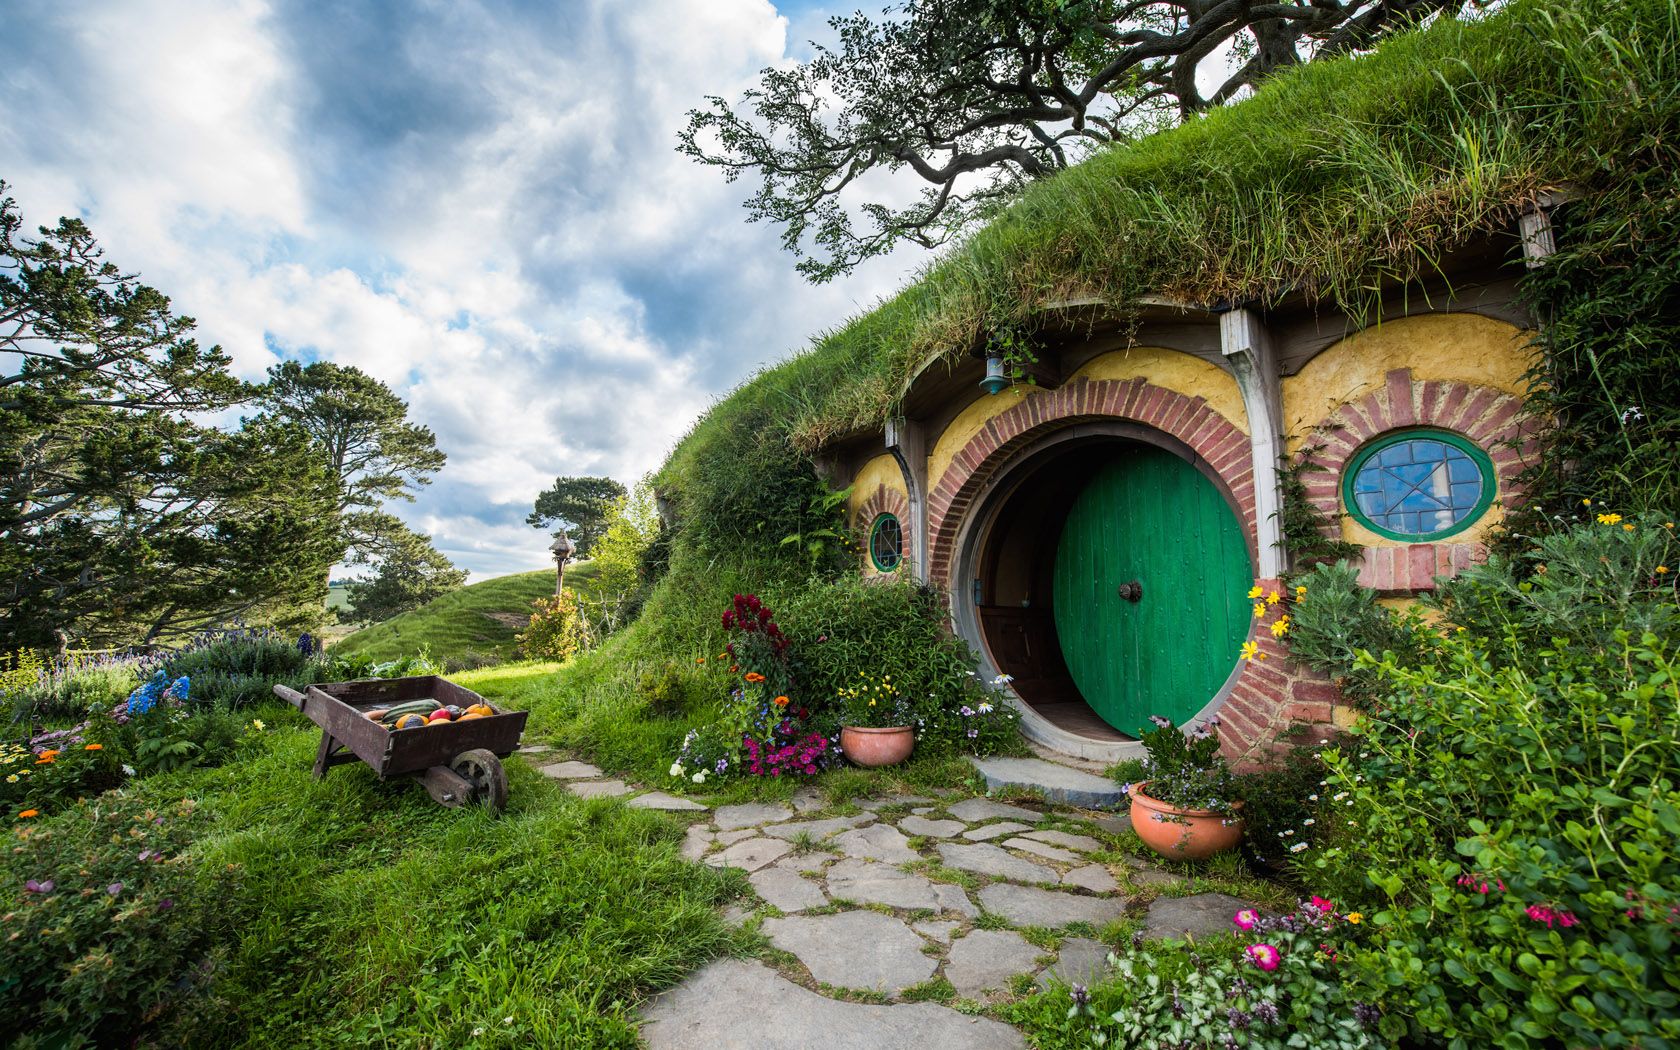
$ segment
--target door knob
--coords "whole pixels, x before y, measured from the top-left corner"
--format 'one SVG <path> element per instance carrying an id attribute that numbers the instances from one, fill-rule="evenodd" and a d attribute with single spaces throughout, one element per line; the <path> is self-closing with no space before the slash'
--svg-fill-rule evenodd
<path id="1" fill-rule="evenodd" d="M 1143 593 L 1141 582 L 1134 580 L 1120 585 L 1118 589 L 1118 594 L 1120 598 L 1133 603 L 1140 601 Z"/>

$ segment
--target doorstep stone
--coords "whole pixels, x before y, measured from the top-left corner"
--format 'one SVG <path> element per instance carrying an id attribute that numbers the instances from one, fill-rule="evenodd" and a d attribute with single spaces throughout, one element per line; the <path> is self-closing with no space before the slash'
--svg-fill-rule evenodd
<path id="1" fill-rule="evenodd" d="M 973 757 L 969 759 L 985 780 L 989 791 L 1026 788 L 1039 790 L 1051 801 L 1094 809 L 1113 809 L 1127 801 L 1117 784 L 1103 777 L 1038 758 L 993 757 Z"/>
<path id="2" fill-rule="evenodd" d="M 876 824 L 867 827 L 851 830 L 837 836 L 827 844 L 849 856 L 863 860 L 877 860 L 892 863 L 906 863 L 921 859 L 917 853 L 909 847 L 907 837 L 888 824 Z"/>

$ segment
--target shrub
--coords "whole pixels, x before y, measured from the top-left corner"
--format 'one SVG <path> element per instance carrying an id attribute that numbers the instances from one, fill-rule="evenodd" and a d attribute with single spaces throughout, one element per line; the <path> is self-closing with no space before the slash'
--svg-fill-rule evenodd
<path id="1" fill-rule="evenodd" d="M 158 812 L 131 800 L 108 796 L 85 804 L 44 825 L 16 829 L 0 864 L 0 1008 L 20 1046 L 65 1046 L 87 1041 L 120 1046 L 169 1007 L 194 993 L 204 981 L 231 882 L 226 872 L 201 882 L 186 849 L 207 823 L 188 801 Z"/>
<path id="2" fill-rule="evenodd" d="M 202 635 L 180 651 L 168 654 L 152 663 L 172 680 L 187 676 L 192 682 L 191 708 L 235 710 L 272 700 L 272 688 L 276 683 L 295 686 L 332 680 L 328 663 L 308 634 L 294 640 L 270 631 L 250 629 Z"/>
<path id="3" fill-rule="evenodd" d="M 1236 939 L 1221 937 L 1198 943 L 1147 942 L 1138 933 L 1129 950 L 1109 955 L 1110 971 L 1093 986 L 1054 987 L 1050 993 L 1012 1009 L 1013 1020 L 1033 1026 L 1036 1045 L 1047 1048 L 1099 1046 L 1217 1048 L 1360 1050 L 1384 1045 L 1376 1032 L 1377 1008 L 1349 997 L 1337 971 L 1341 957 L 1360 939 L 1364 915 L 1337 913 L 1331 901 L 1316 897 L 1289 916 L 1269 918 L 1245 909 L 1232 916 Z"/>
<path id="4" fill-rule="evenodd" d="M 536 599 L 527 629 L 516 638 L 522 654 L 528 658 L 564 661 L 589 648 L 594 642 L 587 621 L 581 612 L 576 593 L 564 588 L 559 595 Z"/>
<path id="5" fill-rule="evenodd" d="M 1375 591 L 1357 584 L 1358 570 L 1344 560 L 1333 563 L 1321 563 L 1292 580 L 1294 598 L 1291 603 L 1286 638 L 1291 657 L 1310 667 L 1333 675 L 1348 698 L 1357 703 L 1369 699 L 1375 687 L 1357 661 L 1361 650 L 1379 654 L 1392 651 L 1414 661 L 1428 643 L 1428 634 L 1420 632 L 1421 621 L 1415 610 L 1397 613 L 1379 604 Z"/>
<path id="6" fill-rule="evenodd" d="M 1382 689 L 1384 700 L 1357 728 L 1348 752 L 1327 751 L 1326 819 L 1337 831 L 1311 864 L 1326 885 L 1365 899 L 1377 934 L 1369 948 L 1352 954 L 1348 975 L 1383 998 L 1385 1033 L 1442 1039 L 1449 1047 L 1660 1046 L 1680 1037 L 1680 978 L 1669 964 L 1680 899 L 1680 707 L 1675 675 L 1680 652 L 1674 633 L 1633 635 L 1612 624 L 1674 624 L 1674 589 L 1649 561 L 1653 535 L 1669 550 L 1668 528 L 1610 520 L 1543 540 L 1528 555 L 1489 561 L 1446 588 L 1441 605 L 1456 620 L 1419 661 L 1361 655 L 1361 667 Z"/>
<path id="7" fill-rule="evenodd" d="M 73 729 L 46 732 L 31 739 L 28 747 L 11 743 L 0 743 L 0 805 L 4 805 L 7 822 L 27 823 L 43 814 L 54 812 L 74 800 L 99 793 L 120 784 L 123 778 L 118 750 L 108 740 L 88 732 L 86 723 Z"/>

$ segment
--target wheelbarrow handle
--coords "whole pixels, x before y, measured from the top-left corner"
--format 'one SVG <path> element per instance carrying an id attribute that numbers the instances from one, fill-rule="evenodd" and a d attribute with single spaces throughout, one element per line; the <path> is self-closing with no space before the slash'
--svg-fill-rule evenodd
<path id="1" fill-rule="evenodd" d="M 286 701 L 300 710 L 303 708 L 306 698 L 304 694 L 284 685 L 276 684 L 273 688 L 273 693 L 278 697 Z"/>

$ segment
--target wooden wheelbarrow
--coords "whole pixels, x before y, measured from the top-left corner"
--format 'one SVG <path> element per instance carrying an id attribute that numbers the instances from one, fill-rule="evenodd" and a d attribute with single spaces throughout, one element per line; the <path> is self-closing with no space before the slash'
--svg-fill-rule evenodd
<path id="1" fill-rule="evenodd" d="M 303 693 L 283 685 L 274 686 L 274 693 L 297 708 L 324 731 L 312 772 L 318 780 L 333 766 L 360 759 L 382 780 L 404 775 L 417 777 L 437 803 L 454 808 L 481 803 L 497 814 L 506 806 L 507 782 L 501 760 L 516 749 L 528 717 L 525 711 L 504 711 L 473 692 L 436 675 L 307 685 Z M 464 708 L 477 703 L 492 708 L 494 715 L 458 721 L 443 721 L 397 731 L 365 716 L 367 711 L 422 699 Z"/>

